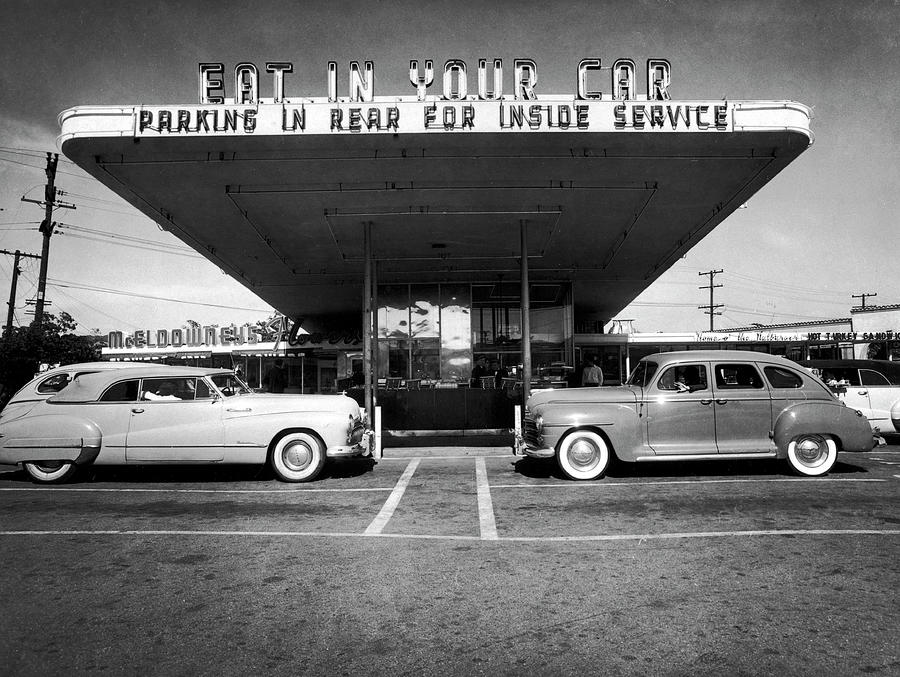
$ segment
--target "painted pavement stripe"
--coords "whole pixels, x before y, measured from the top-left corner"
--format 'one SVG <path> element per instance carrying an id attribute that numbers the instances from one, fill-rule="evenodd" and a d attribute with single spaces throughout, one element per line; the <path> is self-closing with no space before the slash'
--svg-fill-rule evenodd
<path id="1" fill-rule="evenodd" d="M 431 540 L 458 540 L 473 541 L 484 540 L 479 536 L 436 535 L 418 534 L 399 534 L 335 532 L 199 530 L 5 530 L 0 532 L 0 536 L 112 536 L 116 535 L 133 536 L 190 536 L 211 537 L 216 536 L 239 537 L 309 537 L 332 538 L 385 538 Z M 900 529 L 785 529 L 777 530 L 721 531 L 629 534 L 603 534 L 580 536 L 543 536 L 497 537 L 497 542 L 597 542 L 670 540 L 687 539 L 783 536 L 900 536 Z"/>
<path id="2" fill-rule="evenodd" d="M 261 489 L 257 490 L 247 489 L 191 489 L 127 488 L 98 488 L 30 487 L 0 487 L 0 492 L 44 492 L 109 493 L 205 493 L 268 494 L 324 493 L 344 493 L 386 491 L 392 491 L 393 487 L 346 488 Z"/>
<path id="3" fill-rule="evenodd" d="M 405 491 L 407 486 L 420 462 L 419 459 L 413 459 L 409 463 L 379 513 L 370 524 L 365 531 L 365 535 L 380 535 L 391 518 Z"/>
<path id="4" fill-rule="evenodd" d="M 886 482 L 886 479 L 868 478 L 774 478 L 749 480 L 740 479 L 730 480 L 689 480 L 617 482 L 575 482 L 577 481 L 545 484 L 526 484 L 522 483 L 510 484 L 492 484 L 493 489 L 559 488 L 622 487 L 635 487 L 651 485 L 661 485 L 665 486 L 674 485 L 722 484 L 751 483 L 796 482 L 804 483 L 823 482 Z"/>
<path id="5" fill-rule="evenodd" d="M 481 538 L 484 540 L 495 540 L 498 538 L 494 514 L 484 458 L 480 457 L 476 459 L 476 479 L 479 519 Z"/>

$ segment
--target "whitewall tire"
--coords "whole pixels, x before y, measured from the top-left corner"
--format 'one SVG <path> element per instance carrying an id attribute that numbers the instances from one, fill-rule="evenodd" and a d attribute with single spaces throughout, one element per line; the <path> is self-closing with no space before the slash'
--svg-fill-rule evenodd
<path id="1" fill-rule="evenodd" d="M 835 464 L 837 457 L 837 447 L 834 439 L 826 435 L 812 434 L 805 434 L 797 437 L 790 442 L 787 455 L 790 466 L 798 474 L 806 476 L 820 476 L 826 474 Z"/>
<path id="2" fill-rule="evenodd" d="M 64 482 L 69 479 L 75 474 L 77 467 L 75 464 L 69 461 L 43 461 L 39 462 L 27 462 L 23 464 L 26 471 L 36 482 L 50 484 Z"/>
<path id="3" fill-rule="evenodd" d="M 313 480 L 321 471 L 324 465 L 326 456 L 324 444 L 317 436 L 309 432 L 298 431 L 285 434 L 274 442 L 271 453 L 270 460 L 271 466 L 280 480 L 287 482 L 304 482 Z"/>
<path id="4" fill-rule="evenodd" d="M 593 480 L 602 477 L 608 468 L 611 456 L 609 446 L 601 435 L 589 430 L 580 430 L 569 433 L 561 440 L 557 454 L 558 464 L 567 477 L 576 480 Z"/>

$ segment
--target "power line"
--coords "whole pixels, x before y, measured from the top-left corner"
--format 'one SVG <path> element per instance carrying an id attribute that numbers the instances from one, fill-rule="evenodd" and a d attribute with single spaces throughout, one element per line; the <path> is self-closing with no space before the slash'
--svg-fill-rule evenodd
<path id="1" fill-rule="evenodd" d="M 72 282 L 50 279 L 51 286 L 76 289 L 104 293 L 149 299 L 152 300 L 186 304 L 235 310 L 243 310 L 252 312 L 265 313 L 270 311 L 263 309 L 240 307 L 185 300 L 144 294 L 122 290 L 111 289 L 80 284 Z"/>
<path id="2" fill-rule="evenodd" d="M 194 250 L 182 245 L 166 243 L 137 237 L 112 233 L 105 231 L 78 226 L 60 222 L 57 226 L 66 230 L 70 230 L 98 235 L 112 239 L 138 243 L 142 244 L 174 249 L 194 253 Z"/>
<path id="3" fill-rule="evenodd" d="M 107 244 L 115 244 L 121 246 L 127 246 L 136 249 L 169 255 L 175 255 L 198 259 L 204 259 L 200 255 L 187 252 L 182 252 L 143 246 L 132 244 L 128 244 L 117 242 L 111 242 L 105 239 L 70 233 L 61 232 L 56 234 Z"/>

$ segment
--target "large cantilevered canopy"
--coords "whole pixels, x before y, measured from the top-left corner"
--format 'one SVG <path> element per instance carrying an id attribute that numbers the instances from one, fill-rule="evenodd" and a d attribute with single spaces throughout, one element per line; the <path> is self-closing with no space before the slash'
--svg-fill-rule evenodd
<path id="1" fill-rule="evenodd" d="M 666 102 L 576 101 L 569 96 L 519 103 L 524 117 L 517 120 L 515 106 L 508 102 L 454 102 L 389 99 L 366 104 L 309 100 L 294 104 L 80 107 L 61 113 L 61 150 L 67 157 L 288 316 L 300 317 L 360 310 L 366 223 L 370 225 L 379 282 L 494 281 L 519 275 L 520 225 L 526 225 L 531 280 L 573 280 L 577 303 L 596 317 L 612 318 L 670 266 L 811 144 L 808 108 L 792 102 Z"/>

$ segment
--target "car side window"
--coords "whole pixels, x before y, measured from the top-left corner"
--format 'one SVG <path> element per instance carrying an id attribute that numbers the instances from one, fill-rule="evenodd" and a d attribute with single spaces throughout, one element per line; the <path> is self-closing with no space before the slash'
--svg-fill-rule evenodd
<path id="1" fill-rule="evenodd" d="M 51 393 L 56 393 L 62 390 L 70 381 L 69 375 L 66 373 L 60 373 L 49 377 L 42 381 L 37 387 L 37 392 L 46 394 Z"/>
<path id="2" fill-rule="evenodd" d="M 189 401 L 195 399 L 195 395 L 197 379 L 180 377 L 160 377 L 162 378 L 143 379 L 141 387 L 141 401 Z"/>
<path id="3" fill-rule="evenodd" d="M 881 373 L 870 369 L 861 369 L 860 372 L 861 384 L 868 386 L 884 386 L 891 385 L 889 380 Z"/>
<path id="4" fill-rule="evenodd" d="M 768 366 L 763 369 L 771 387 L 777 389 L 792 389 L 801 388 L 803 384 L 803 378 L 794 372 L 784 368 L 775 366 Z"/>
<path id="5" fill-rule="evenodd" d="M 675 365 L 670 367 L 663 372 L 657 384 L 657 389 L 665 391 L 682 391 L 689 390 L 693 392 L 708 389 L 708 383 L 705 365 Z"/>
<path id="6" fill-rule="evenodd" d="M 111 386 L 103 393 L 99 399 L 102 402 L 133 402 L 137 400 L 139 388 L 139 380 L 132 380 L 119 382 Z"/>
<path id="7" fill-rule="evenodd" d="M 750 364 L 745 364 L 735 363 L 733 364 L 717 364 L 715 367 L 715 373 L 716 387 L 720 389 L 759 389 L 763 388 L 763 383 L 759 374 L 754 365 Z"/>

